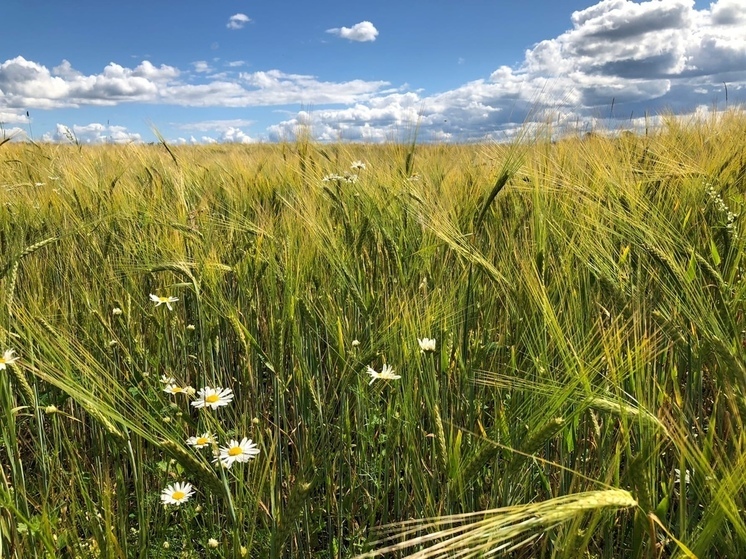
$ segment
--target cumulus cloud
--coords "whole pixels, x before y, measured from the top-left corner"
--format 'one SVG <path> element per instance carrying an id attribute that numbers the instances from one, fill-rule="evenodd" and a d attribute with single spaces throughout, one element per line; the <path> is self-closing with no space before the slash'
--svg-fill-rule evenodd
<path id="1" fill-rule="evenodd" d="M 242 119 L 222 119 L 220 120 L 210 120 L 187 123 L 175 124 L 176 127 L 184 130 L 205 132 L 210 131 L 224 132 L 231 128 L 238 128 L 251 126 L 254 123 L 250 120 Z"/>
<path id="2" fill-rule="evenodd" d="M 84 74 L 66 60 L 51 69 L 20 56 L 0 63 L 0 111 L 8 124 L 25 125 L 25 109 L 110 105 L 128 102 L 198 107 L 314 106 L 314 110 L 286 114 L 282 121 L 250 136 L 245 131 L 252 124 L 245 120 L 205 121 L 184 127 L 182 135 L 206 141 L 243 141 L 290 138 L 301 128 L 311 129 L 314 138 L 333 141 L 339 139 L 373 141 L 402 138 L 417 125 L 422 140 L 470 141 L 488 138 L 503 139 L 513 137 L 521 127 L 537 129 L 550 119 L 556 126 L 584 130 L 603 123 L 610 127 L 638 126 L 645 115 L 667 110 L 690 113 L 702 105 L 724 103 L 726 82 L 731 105 L 745 102 L 746 86 L 746 3 L 742 0 L 716 0 L 706 9 L 696 9 L 693 0 L 604 0 L 568 16 L 567 31 L 530 46 L 521 60 L 510 66 L 496 64 L 492 73 L 443 92 L 408 91 L 408 86 L 393 88 L 388 82 L 355 80 L 332 82 L 313 75 L 288 73 L 275 69 L 247 72 L 232 64 L 222 64 L 220 74 L 200 73 L 198 63 L 183 75 L 177 68 L 145 62 L 131 69 L 112 62 L 96 74 Z M 377 31 L 368 21 L 350 27 L 327 30 L 336 36 L 359 41 L 376 39 Z M 109 130 L 100 136 L 115 135 Z"/>
<path id="3" fill-rule="evenodd" d="M 208 62 L 201 60 L 203 61 L 196 61 L 192 63 L 195 72 L 200 73 L 206 73 L 211 71 L 212 69 Z"/>
<path id="4" fill-rule="evenodd" d="M 100 74 L 86 76 L 74 70 L 68 61 L 64 61 L 52 71 L 42 65 L 19 56 L 0 64 L 0 107 L 16 108 L 29 107 L 46 109 L 66 107 L 77 107 L 81 105 L 113 105 L 123 102 L 151 102 L 158 97 L 160 88 L 176 79 L 180 72 L 174 67 L 163 65 L 157 67 L 146 60 L 134 69 L 126 68 L 114 63 L 108 64 Z"/>
<path id="5" fill-rule="evenodd" d="M 49 142 L 72 142 L 84 144 L 98 144 L 111 143 L 115 144 L 138 143 L 142 141 L 141 135 L 137 133 L 131 133 L 124 126 L 107 125 L 96 123 L 91 123 L 87 125 L 74 125 L 70 127 L 58 123 L 54 132 L 48 133 L 42 137 L 42 141 Z"/>
<path id="6" fill-rule="evenodd" d="M 252 20 L 246 15 L 242 13 L 238 13 L 231 16 L 226 26 L 228 29 L 235 30 L 241 29 Z"/>
<path id="7" fill-rule="evenodd" d="M 345 27 L 328 29 L 326 32 L 351 41 L 362 42 L 369 42 L 374 41 L 378 35 L 378 31 L 370 21 L 363 21 L 350 27 Z"/>
<path id="8" fill-rule="evenodd" d="M 256 140 L 245 134 L 241 129 L 230 127 L 224 131 L 220 139 L 221 142 L 226 143 L 254 143 Z"/>
<path id="9" fill-rule="evenodd" d="M 110 62 L 99 74 L 85 75 L 77 71 L 66 60 L 51 72 L 47 67 L 19 56 L 0 64 L 0 109 L 40 108 L 44 109 L 81 107 L 85 105 L 110 106 L 128 102 L 205 107 L 212 106 L 233 107 L 264 106 L 288 104 L 349 104 L 370 97 L 389 84 L 383 81 L 352 80 L 345 82 L 327 82 L 318 80 L 314 75 L 289 74 L 276 70 L 246 73 L 210 75 L 204 83 L 190 83 L 183 80 L 178 69 L 165 65 L 157 67 L 147 61 L 132 69 Z M 207 63 L 196 62 L 195 70 L 208 70 Z"/>

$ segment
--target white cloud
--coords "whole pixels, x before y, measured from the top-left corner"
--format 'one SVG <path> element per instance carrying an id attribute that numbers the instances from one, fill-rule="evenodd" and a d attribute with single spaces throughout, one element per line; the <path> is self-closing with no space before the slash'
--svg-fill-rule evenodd
<path id="1" fill-rule="evenodd" d="M 180 129 L 187 130 L 194 130 L 202 132 L 213 131 L 223 132 L 233 128 L 247 127 L 253 124 L 252 120 L 240 119 L 227 119 L 223 120 L 210 120 L 187 123 L 176 124 L 175 126 Z"/>
<path id="2" fill-rule="evenodd" d="M 0 125 L 4 126 L 8 124 L 13 124 L 26 123 L 28 119 L 24 110 L 16 110 L 14 111 L 0 111 Z"/>
<path id="3" fill-rule="evenodd" d="M 291 104 L 350 104 L 370 97 L 389 84 L 383 81 L 354 80 L 346 82 L 324 82 L 311 75 L 289 74 L 276 70 L 248 73 L 210 75 L 206 77 L 204 83 L 189 83 L 183 80 L 179 69 L 164 65 L 157 67 L 147 61 L 132 69 L 110 62 L 99 74 L 85 75 L 77 71 L 66 60 L 51 73 L 45 66 L 19 56 L 0 64 L 0 109 L 19 109 L 28 107 L 42 109 L 79 107 L 84 105 L 109 106 L 125 103 L 167 104 L 185 106 L 214 106 L 231 107 L 264 106 Z M 197 62 L 194 67 L 204 71 L 203 62 Z"/>
<path id="4" fill-rule="evenodd" d="M 12 141 L 21 141 L 26 140 L 28 136 L 25 131 L 21 128 L 16 126 L 10 127 L 3 126 L 0 130 L 0 142 L 9 139 Z"/>
<path id="5" fill-rule="evenodd" d="M 338 139 L 375 141 L 402 138 L 418 125 L 419 139 L 461 141 L 512 137 L 524 126 L 537 131 L 548 119 L 566 129 L 589 130 L 603 123 L 611 127 L 638 125 L 643 115 L 668 110 L 689 114 L 703 103 L 724 103 L 726 81 L 730 106 L 746 102 L 746 3 L 742 0 L 717 0 L 706 9 L 695 10 L 693 0 L 603 0 L 588 8 L 574 13 L 568 19 L 568 31 L 539 42 L 526 51 L 523 60 L 512 66 L 496 66 L 491 74 L 446 91 L 426 93 L 403 86 L 394 89 L 388 82 L 357 80 L 332 82 L 313 75 L 288 73 L 275 69 L 251 72 L 234 70 L 238 64 L 221 62 L 221 74 L 193 71 L 210 67 L 200 61 L 183 74 L 175 67 L 144 62 L 132 69 L 111 63 L 97 73 L 83 74 L 65 60 L 52 69 L 20 57 L 0 62 L 0 120 L 23 127 L 26 109 L 138 103 L 200 107 L 314 106 L 313 112 L 301 111 L 249 137 L 244 131 L 253 124 L 242 119 L 206 121 L 182 126 L 184 137 L 193 133 L 201 142 L 289 138 L 301 127 L 310 125 L 314 137 L 325 141 Z M 335 35 L 352 40 L 374 40 L 378 31 L 367 21 L 355 26 L 328 30 Z"/>
<path id="6" fill-rule="evenodd" d="M 242 13 L 238 13 L 231 16 L 226 26 L 229 29 L 236 30 L 241 29 L 252 20 L 246 15 Z"/>
<path id="7" fill-rule="evenodd" d="M 201 60 L 203 61 L 196 61 L 192 63 L 195 72 L 200 73 L 206 73 L 211 71 L 212 69 L 208 62 Z"/>
<path id="8" fill-rule="evenodd" d="M 364 42 L 374 41 L 378 35 L 378 31 L 372 23 L 368 21 L 363 21 L 354 25 L 350 28 L 346 27 L 328 29 L 326 32 L 347 39 L 351 41 Z"/>
<path id="9" fill-rule="evenodd" d="M 58 123 L 54 132 L 50 133 L 44 134 L 41 139 L 46 142 L 75 142 L 83 144 L 93 144 L 114 143 L 118 144 L 133 143 L 138 143 L 142 141 L 141 135 L 136 133 L 130 133 L 124 126 L 107 125 L 96 123 L 91 123 L 87 125 L 74 125 L 71 127 Z"/>
<path id="10" fill-rule="evenodd" d="M 0 64 L 0 107 L 18 108 L 27 107 L 47 109 L 65 107 L 76 107 L 82 105 L 114 105 L 120 102 L 151 102 L 158 98 L 159 89 L 179 76 L 179 70 L 170 66 L 163 65 L 156 67 L 146 60 L 134 69 L 125 68 L 115 63 L 108 64 L 100 74 L 86 76 L 74 70 L 66 60 L 51 72 L 44 66 L 19 56 Z"/>
<path id="11" fill-rule="evenodd" d="M 230 126 L 227 130 L 225 130 L 221 136 L 220 141 L 224 143 L 253 143 L 257 140 L 251 138 L 241 130 Z"/>

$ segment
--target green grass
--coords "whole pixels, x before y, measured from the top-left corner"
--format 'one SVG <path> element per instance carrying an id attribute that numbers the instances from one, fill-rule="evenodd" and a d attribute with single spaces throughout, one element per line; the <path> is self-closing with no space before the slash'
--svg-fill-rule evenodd
<path id="1" fill-rule="evenodd" d="M 0 352 L 13 349 L 19 359 L 0 373 L 0 557 L 312 557 L 347 558 L 389 548 L 390 556 L 476 557 L 493 548 L 510 557 L 592 558 L 737 557 L 746 546 L 744 467 L 746 286 L 743 281 L 746 116 L 733 111 L 724 117 L 685 125 L 670 117 L 661 129 L 643 136 L 569 138 L 555 143 L 525 138 L 511 145 L 318 145 L 310 143 L 244 146 L 71 146 L 4 143 L 0 150 Z M 191 449 L 185 439 L 209 430 L 221 444 L 248 436 L 261 450 L 256 459 L 224 469 L 213 464 L 211 449 Z M 181 386 L 231 388 L 236 398 L 218 410 L 197 410 L 186 396 L 163 393 L 160 376 L 173 376 Z M 191 482 L 197 493 L 183 505 L 162 506 L 159 493 L 175 481 Z M 368 365 L 379 372 L 387 363 L 401 379 L 369 381 Z M 353 160 L 367 163 L 355 182 L 324 176 L 349 173 Z M 178 297 L 171 311 L 150 301 L 149 294 Z M 436 338 L 436 351 L 421 353 L 417 338 Z"/>

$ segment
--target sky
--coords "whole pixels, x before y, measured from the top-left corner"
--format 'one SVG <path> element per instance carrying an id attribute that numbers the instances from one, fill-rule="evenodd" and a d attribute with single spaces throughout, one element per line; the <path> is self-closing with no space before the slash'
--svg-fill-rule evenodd
<path id="1" fill-rule="evenodd" d="M 550 126 L 559 134 L 597 130 L 639 129 L 662 114 L 701 115 L 746 104 L 746 0 L 601 0 L 318 0 L 312 2 L 229 0 L 159 0 L 116 2 L 84 0 L 1 0 L 0 9 L 0 140 L 98 143 L 152 142 L 160 136 L 170 143 L 259 142 L 293 141 L 300 131 L 319 141 L 382 142 L 411 140 L 415 131 L 419 142 L 509 141 L 522 131 Z"/>

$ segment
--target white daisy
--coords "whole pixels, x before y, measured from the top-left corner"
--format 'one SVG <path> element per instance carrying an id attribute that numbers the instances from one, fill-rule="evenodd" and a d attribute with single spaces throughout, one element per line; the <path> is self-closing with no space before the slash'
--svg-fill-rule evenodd
<path id="1" fill-rule="evenodd" d="M 163 297 L 158 296 L 151 293 L 149 296 L 150 300 L 156 303 L 156 307 L 160 306 L 161 304 L 165 304 L 170 311 L 173 310 L 171 303 L 179 301 L 178 297 L 169 296 Z"/>
<path id="2" fill-rule="evenodd" d="M 194 401 L 191 402 L 191 405 L 197 408 L 209 407 L 216 409 L 219 407 L 228 405 L 233 400 L 234 396 L 231 389 L 219 387 L 214 388 L 208 387 L 199 389 L 197 397 Z"/>
<path id="3" fill-rule="evenodd" d="M 0 358 L 0 370 L 4 370 L 7 366 L 12 365 L 16 360 L 17 362 L 18 357 L 14 357 L 15 350 L 5 350 L 3 354 Z"/>
<path id="4" fill-rule="evenodd" d="M 436 349 L 436 340 L 427 338 L 419 339 L 418 337 L 418 341 L 421 352 L 434 352 Z"/>
<path id="5" fill-rule="evenodd" d="M 371 380 L 369 385 L 373 383 L 376 379 L 391 380 L 396 380 L 401 378 L 400 375 L 393 374 L 394 368 L 388 365 L 389 364 L 384 364 L 380 373 L 379 373 L 369 366 L 367 368 L 367 374 L 371 375 Z"/>
<path id="6" fill-rule="evenodd" d="M 174 377 L 170 376 L 163 374 L 165 375 L 161 375 L 160 382 L 167 385 L 176 383 L 176 379 Z"/>
<path id="7" fill-rule="evenodd" d="M 168 486 L 161 492 L 161 499 L 163 503 L 179 505 L 187 501 L 194 492 L 191 483 L 182 483 L 178 482 Z"/>
<path id="8" fill-rule="evenodd" d="M 175 395 L 176 394 L 188 394 L 187 389 L 174 384 L 170 384 L 166 386 L 165 386 L 163 390 L 165 392 L 169 394 Z"/>
<path id="9" fill-rule="evenodd" d="M 351 164 L 351 169 L 353 170 L 357 170 L 357 171 L 366 169 L 366 165 L 363 161 L 357 160 Z"/>
<path id="10" fill-rule="evenodd" d="M 189 437 L 186 442 L 187 444 L 196 448 L 203 448 L 213 443 L 214 442 L 214 438 L 212 434 L 208 432 L 201 435 Z"/>
<path id="11" fill-rule="evenodd" d="M 225 468 L 230 468 L 234 462 L 247 462 L 261 452 L 251 440 L 245 437 L 239 442 L 236 440 L 231 440 L 227 446 L 220 448 L 219 455 L 215 458 L 214 462 L 220 462 Z"/>

